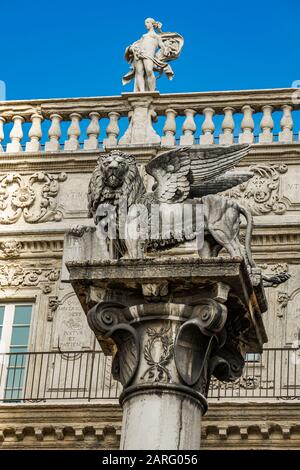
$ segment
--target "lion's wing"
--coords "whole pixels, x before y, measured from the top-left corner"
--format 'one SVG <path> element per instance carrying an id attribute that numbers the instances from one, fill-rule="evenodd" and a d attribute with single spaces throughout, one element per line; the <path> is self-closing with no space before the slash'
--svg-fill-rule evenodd
<path id="1" fill-rule="evenodd" d="M 200 197 L 211 194 L 216 194 L 230 189 L 235 186 L 242 184 L 246 182 L 253 177 L 254 173 L 247 171 L 229 171 L 222 175 L 218 176 L 210 180 L 206 180 L 201 183 L 197 183 L 195 186 L 191 184 L 191 191 L 190 195 L 193 197 Z"/>
<path id="2" fill-rule="evenodd" d="M 159 155 L 150 161 L 146 167 L 146 171 L 155 178 L 157 185 L 155 192 L 156 197 L 159 201 L 171 203 L 184 201 L 191 193 L 191 187 L 196 194 L 198 186 L 202 188 L 204 182 L 211 180 L 231 169 L 248 153 L 250 146 L 246 144 L 242 145 L 220 146 L 201 146 L 198 148 L 181 148 L 169 151 Z"/>
<path id="3" fill-rule="evenodd" d="M 192 184 L 194 186 L 205 181 L 210 180 L 220 175 L 233 168 L 240 160 L 246 156 L 250 148 L 249 144 L 237 144 L 239 145 L 221 146 L 215 146 L 199 147 L 199 149 L 194 149 L 190 151 L 191 164 Z"/>
<path id="4" fill-rule="evenodd" d="M 189 176 L 191 164 L 188 148 L 181 148 L 172 150 L 159 155 L 150 161 L 145 168 L 148 174 L 154 177 L 158 186 L 155 190 L 155 197 L 161 202 L 173 203 L 183 201 L 188 197 L 190 190 Z"/>

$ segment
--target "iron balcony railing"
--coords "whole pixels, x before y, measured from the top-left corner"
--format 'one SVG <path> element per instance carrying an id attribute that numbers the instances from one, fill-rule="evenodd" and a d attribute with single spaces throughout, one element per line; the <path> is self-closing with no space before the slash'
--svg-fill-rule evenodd
<path id="1" fill-rule="evenodd" d="M 0 403 L 41 402 L 67 400 L 79 400 L 83 401 L 100 400 L 117 400 L 122 388 L 111 376 L 111 357 L 107 357 L 100 351 L 80 351 L 66 352 L 54 351 L 52 352 L 19 352 L 0 354 Z M 300 399 L 300 349 L 284 348 L 270 348 L 264 350 L 263 354 L 249 354 L 247 360 L 243 376 L 235 382 L 223 383 L 213 378 L 209 392 L 209 399 L 234 399 L 257 400 L 264 399 L 291 400 Z"/>

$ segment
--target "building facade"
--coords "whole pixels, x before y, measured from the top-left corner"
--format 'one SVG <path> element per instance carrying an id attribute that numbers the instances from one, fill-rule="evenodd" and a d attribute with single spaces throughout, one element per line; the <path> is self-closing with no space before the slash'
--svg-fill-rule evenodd
<path id="1" fill-rule="evenodd" d="M 251 245 L 256 263 L 269 275 L 286 271 L 291 275 L 287 282 L 266 289 L 269 307 L 264 319 L 269 340 L 263 354 L 249 354 L 243 378 L 228 384 L 212 381 L 209 397 L 209 410 L 203 421 L 202 448 L 216 449 L 275 448 L 297 448 L 300 444 L 300 357 L 299 353 L 300 329 L 300 181 L 300 135 L 299 102 L 296 89 L 274 89 L 229 92 L 169 94 L 154 92 L 107 97 L 1 102 L 0 107 L 0 401 L 0 448 L 101 448 L 118 448 L 122 415 L 118 402 L 120 387 L 111 377 L 111 358 L 104 355 L 89 328 L 80 304 L 67 279 L 67 273 L 63 261 L 64 233 L 72 227 L 84 224 L 92 225 L 87 212 L 88 182 L 100 152 L 110 148 L 118 148 L 134 155 L 140 164 L 140 170 L 149 188 L 152 183 L 143 170 L 143 165 L 158 153 L 175 145 L 229 145 L 236 142 L 252 144 L 250 152 L 241 165 L 254 173 L 252 179 L 226 194 L 250 208 L 256 222 Z M 134 115 L 152 116 L 147 128 L 147 137 L 133 134 L 129 123 Z"/>

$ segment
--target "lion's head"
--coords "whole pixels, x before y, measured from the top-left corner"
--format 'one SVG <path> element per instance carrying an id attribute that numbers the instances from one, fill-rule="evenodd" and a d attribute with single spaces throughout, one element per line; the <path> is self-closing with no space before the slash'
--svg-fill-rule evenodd
<path id="1" fill-rule="evenodd" d="M 94 216 L 99 205 L 107 203 L 115 205 L 118 205 L 120 198 L 126 198 L 128 207 L 137 202 L 141 196 L 145 193 L 145 188 L 134 157 L 130 155 L 114 149 L 110 153 L 101 155 L 96 168 L 93 173 L 89 184 L 88 199 L 89 216 Z"/>

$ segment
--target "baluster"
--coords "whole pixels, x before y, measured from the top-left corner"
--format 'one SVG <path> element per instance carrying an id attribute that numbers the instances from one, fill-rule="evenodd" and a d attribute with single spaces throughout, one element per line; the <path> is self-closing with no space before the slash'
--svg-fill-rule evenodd
<path id="1" fill-rule="evenodd" d="M 110 120 L 106 130 L 107 137 L 104 139 L 103 143 L 105 147 L 114 146 L 118 145 L 117 144 L 117 139 L 120 131 L 119 128 L 118 121 L 120 117 L 119 113 L 113 111 L 108 113 L 108 116 Z"/>
<path id="2" fill-rule="evenodd" d="M 60 123 L 63 117 L 57 114 L 51 114 L 50 117 L 51 121 L 51 125 L 48 132 L 49 137 L 49 141 L 45 143 L 45 151 L 55 151 L 60 150 L 60 145 L 59 140 L 62 134 L 61 131 Z"/>
<path id="3" fill-rule="evenodd" d="M 65 141 L 64 148 L 64 150 L 76 150 L 80 149 L 80 145 L 78 139 L 81 133 L 80 127 L 79 123 L 81 118 L 81 115 L 77 113 L 71 113 L 70 116 L 71 122 L 67 132 L 69 139 Z"/>
<path id="4" fill-rule="evenodd" d="M 167 109 L 165 113 L 166 113 L 166 120 L 163 128 L 164 136 L 162 136 L 161 143 L 162 146 L 174 146 L 176 143 L 176 119 L 177 113 L 175 110 L 171 109 Z"/>
<path id="5" fill-rule="evenodd" d="M 4 137 L 4 129 L 3 127 L 6 121 L 6 119 L 4 117 L 0 116 L 0 152 L 3 152 L 3 148 L 1 143 L 4 139 L 5 135 Z"/>
<path id="6" fill-rule="evenodd" d="M 98 137 L 100 133 L 100 127 L 99 122 L 100 114 L 97 112 L 89 112 L 90 122 L 87 128 L 87 131 L 88 139 L 84 140 L 84 149 L 87 150 L 94 150 L 98 148 L 99 146 L 98 141 Z"/>
<path id="7" fill-rule="evenodd" d="M 21 141 L 23 137 L 22 123 L 24 122 L 24 118 L 21 116 L 17 115 L 12 118 L 12 119 L 14 123 L 13 127 L 10 133 L 10 136 L 11 142 L 7 144 L 7 152 L 21 152 L 22 150 Z"/>
<path id="8" fill-rule="evenodd" d="M 26 143 L 26 149 L 25 147 L 26 152 L 35 152 L 40 150 L 40 140 L 42 136 L 41 121 L 42 123 L 43 117 L 39 114 L 37 113 L 33 113 L 31 117 L 32 124 L 28 134 L 30 140 L 31 141 Z"/>
<path id="9" fill-rule="evenodd" d="M 279 141 L 282 142 L 292 142 L 293 140 L 293 131 L 292 133 L 293 125 L 293 119 L 291 114 L 292 108 L 292 106 L 288 105 L 284 105 L 283 107 L 282 105 L 283 114 L 281 119 L 280 124 L 282 130 L 279 134 Z"/>
<path id="10" fill-rule="evenodd" d="M 119 140 L 119 145 L 125 145 L 129 142 L 131 141 L 132 133 L 132 125 L 134 113 L 133 109 L 128 112 L 128 126 L 125 132 L 121 138 Z"/>
<path id="11" fill-rule="evenodd" d="M 196 113 L 196 111 L 191 109 L 185 109 L 184 112 L 186 116 L 182 129 L 183 130 L 183 134 L 180 138 L 180 145 L 192 145 L 194 142 L 194 134 L 196 131 L 196 125 L 194 120 L 194 116 Z"/>
<path id="12" fill-rule="evenodd" d="M 266 105 L 262 107 L 263 115 L 260 125 L 261 129 L 262 129 L 262 133 L 259 134 L 259 143 L 269 143 L 273 142 L 273 135 L 272 131 L 274 127 L 274 122 L 272 116 L 273 107 L 269 105 Z"/>
<path id="13" fill-rule="evenodd" d="M 224 118 L 222 124 L 222 128 L 223 132 L 219 136 L 219 141 L 220 145 L 228 145 L 233 143 L 234 141 L 234 129 L 235 125 L 233 117 L 234 108 L 230 107 L 225 107 L 224 110 Z"/>
<path id="14" fill-rule="evenodd" d="M 201 128 L 203 133 L 200 137 L 200 144 L 206 145 L 213 144 L 214 142 L 214 135 L 213 135 L 215 128 L 215 126 L 212 118 L 214 114 L 214 110 L 212 108 L 208 107 L 203 110 L 203 113 L 205 117 L 204 121 Z"/>
<path id="15" fill-rule="evenodd" d="M 254 123 L 252 115 L 254 111 L 254 109 L 252 109 L 250 105 L 246 105 L 244 106 L 243 106 L 242 110 L 244 114 L 241 124 L 241 129 L 242 127 L 243 132 L 239 134 L 239 143 L 253 143 L 254 141 L 254 136 L 253 131 L 254 127 Z"/>

